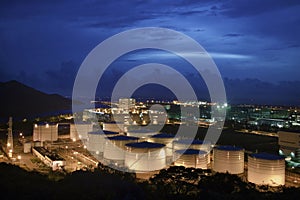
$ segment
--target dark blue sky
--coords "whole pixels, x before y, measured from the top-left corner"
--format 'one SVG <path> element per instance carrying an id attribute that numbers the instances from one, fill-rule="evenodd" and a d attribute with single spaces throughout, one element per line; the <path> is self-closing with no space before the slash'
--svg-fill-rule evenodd
<path id="1" fill-rule="evenodd" d="M 133 28 L 152 26 L 170 28 L 184 33 L 198 41 L 212 56 L 218 67 L 225 81 L 229 96 L 240 101 L 262 99 L 257 103 L 271 103 L 296 104 L 300 105 L 300 57 L 300 1 L 294 0 L 262 0 L 211 1 L 201 0 L 173 1 L 143 1 L 139 0 L 115 1 L 105 1 L 47 0 L 43 1 L 35 0 L 3 0 L 0 4 L 0 81 L 6 81 L 14 79 L 46 92 L 70 95 L 75 75 L 82 61 L 92 49 L 102 41 L 116 33 Z M 135 55 L 119 61 L 120 67 L 130 65 L 136 60 Z M 261 90 L 262 86 L 269 92 L 271 96 L 258 96 L 265 91 L 256 92 L 255 87 Z M 252 98 L 241 99 L 245 94 L 245 89 L 253 91 Z"/>

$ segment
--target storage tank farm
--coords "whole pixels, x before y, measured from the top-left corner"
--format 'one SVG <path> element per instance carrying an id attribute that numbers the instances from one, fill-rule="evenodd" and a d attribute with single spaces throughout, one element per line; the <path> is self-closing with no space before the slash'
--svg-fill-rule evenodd
<path id="1" fill-rule="evenodd" d="M 196 149 L 183 149 L 181 150 L 175 150 L 174 155 L 174 165 L 177 166 L 191 167 L 196 168 L 207 169 L 208 167 L 208 162 L 209 156 L 208 152 Z"/>
<path id="2" fill-rule="evenodd" d="M 213 171 L 222 173 L 226 173 L 227 172 L 231 174 L 242 174 L 244 171 L 244 149 L 240 147 L 230 146 L 218 146 L 213 149 L 213 163 L 212 167 Z"/>
<path id="3" fill-rule="evenodd" d="M 207 162 L 209 165 L 210 161 L 211 141 L 206 141 L 195 139 L 178 139 L 173 141 L 173 161 L 174 161 L 179 158 L 180 155 L 179 152 L 175 153 L 175 151 L 179 150 L 190 149 L 200 150 L 206 152 L 208 157 Z"/>
<path id="4" fill-rule="evenodd" d="M 166 145 L 165 149 L 166 153 L 166 161 L 167 165 L 172 163 L 173 159 L 173 143 L 175 135 L 173 134 L 164 133 L 160 133 L 155 135 L 154 135 L 149 138 L 148 141 L 148 142 L 159 143 Z"/>
<path id="5" fill-rule="evenodd" d="M 166 167 L 166 158 L 165 145 L 163 144 L 157 143 L 153 143 L 144 141 L 144 142 L 133 143 L 129 143 L 125 145 L 127 150 L 125 154 L 125 166 L 130 170 L 134 170 L 134 171 L 142 173 L 143 172 L 147 172 L 159 170 L 165 167 Z"/>
<path id="6" fill-rule="evenodd" d="M 285 160 L 283 156 L 274 155 L 266 153 L 254 153 L 256 154 L 252 154 L 248 155 L 248 168 L 247 177 L 248 181 L 254 183 L 258 185 L 266 185 L 275 186 L 284 185 L 285 183 Z"/>
<path id="7" fill-rule="evenodd" d="M 139 138 L 130 136 L 120 135 L 115 135 L 117 136 L 108 137 L 105 141 L 104 152 L 103 156 L 104 158 L 104 162 L 107 164 L 113 164 L 117 166 L 124 166 L 125 162 L 125 155 L 126 149 L 125 145 L 129 143 L 137 143 Z"/>
<path id="8" fill-rule="evenodd" d="M 111 136 L 115 136 L 119 134 L 118 132 L 106 131 L 99 130 L 97 131 L 91 131 L 87 133 L 88 137 L 86 144 L 87 150 L 98 159 L 103 159 L 104 149 L 106 139 Z"/>

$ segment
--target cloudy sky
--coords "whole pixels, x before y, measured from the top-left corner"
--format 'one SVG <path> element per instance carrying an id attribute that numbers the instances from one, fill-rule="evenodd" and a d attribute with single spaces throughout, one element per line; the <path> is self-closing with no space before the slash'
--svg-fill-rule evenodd
<path id="1" fill-rule="evenodd" d="M 219 69 L 224 80 L 228 93 L 229 98 L 239 103 L 253 101 L 257 98 L 257 103 L 267 103 L 300 104 L 300 65 L 300 2 L 296 0 L 220 0 L 212 1 L 204 0 L 160 1 L 156 0 L 152 1 L 131 0 L 123 1 L 103 1 L 89 0 L 85 1 L 67 0 L 47 0 L 43 1 L 35 0 L 2 0 L 0 5 L 0 81 L 2 82 L 14 79 L 48 93 L 59 93 L 63 95 L 71 95 L 73 82 L 78 69 L 86 56 L 94 47 L 107 38 L 122 31 L 134 28 L 149 27 L 165 27 L 181 32 L 193 38 L 202 45 L 213 58 Z M 115 64 L 121 69 L 123 66 L 136 65 L 135 61 L 143 58 L 143 54 L 126 56 Z M 245 98 L 245 90 L 253 91 L 252 97 Z M 267 97 L 261 94 L 266 92 L 271 94 Z M 261 91 L 262 86 L 266 91 Z M 279 96 L 273 96 L 275 92 Z M 156 59 L 167 59 L 164 57 Z M 257 94 L 256 89 L 260 90 Z"/>

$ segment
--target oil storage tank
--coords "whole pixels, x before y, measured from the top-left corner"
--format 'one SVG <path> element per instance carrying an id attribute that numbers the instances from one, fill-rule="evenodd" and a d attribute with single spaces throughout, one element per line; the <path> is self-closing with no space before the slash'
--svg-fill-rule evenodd
<path id="1" fill-rule="evenodd" d="M 137 143 L 130 143 L 126 144 L 125 165 L 129 170 L 133 170 L 137 172 L 146 172 L 159 170 L 165 167 L 166 165 L 166 161 L 165 146 L 164 144 L 147 142 L 139 142 Z"/>
<path id="2" fill-rule="evenodd" d="M 208 161 L 209 155 L 206 151 L 202 151 L 197 149 L 186 149 L 182 150 L 176 150 L 174 153 L 174 165 L 177 166 L 191 167 L 196 168 L 207 169 L 208 167 Z"/>
<path id="3" fill-rule="evenodd" d="M 94 124 L 90 123 L 80 122 L 82 123 L 70 124 L 70 138 L 73 140 L 79 140 L 86 141 L 88 138 L 88 133 L 92 131 L 93 131 L 93 125 Z"/>
<path id="4" fill-rule="evenodd" d="M 152 136 L 148 139 L 149 142 L 165 144 L 166 145 L 165 152 L 166 150 L 166 155 L 167 163 L 168 163 L 172 162 L 173 152 L 173 148 L 172 146 L 175 135 L 173 134 L 164 133 L 160 133 Z"/>
<path id="5" fill-rule="evenodd" d="M 104 122 L 103 125 L 103 130 L 117 132 L 124 132 L 124 124 L 119 122 Z"/>
<path id="6" fill-rule="evenodd" d="M 200 140 L 196 139 L 178 139 L 173 141 L 173 150 L 176 151 L 176 150 L 189 149 L 187 148 L 194 149 L 202 150 L 208 152 L 209 152 L 211 148 L 211 142 L 207 141 Z"/>
<path id="7" fill-rule="evenodd" d="M 230 146 L 218 146 L 213 149 L 213 171 L 222 173 L 226 173 L 227 172 L 231 174 L 240 174 L 244 172 L 244 149 L 240 147 Z"/>
<path id="8" fill-rule="evenodd" d="M 100 157 L 100 159 L 103 155 L 105 143 L 106 138 L 111 136 L 115 136 L 119 134 L 118 132 L 104 131 L 98 130 L 100 131 L 94 131 L 88 132 L 88 139 L 86 143 L 87 150 L 91 152 L 93 154 L 99 155 Z"/>
<path id="9" fill-rule="evenodd" d="M 284 185 L 285 183 L 285 161 L 283 156 L 274 155 L 266 153 L 257 153 L 253 154 L 248 155 L 248 173 L 247 175 L 248 181 L 254 183 L 258 185 L 266 185 L 275 186 Z"/>
<path id="10" fill-rule="evenodd" d="M 128 130 L 127 132 L 127 136 L 131 136 L 140 138 L 140 140 L 143 140 L 143 138 L 146 142 L 147 138 L 148 138 L 156 134 L 157 134 L 157 132 L 153 130 L 147 129 L 135 129 L 133 130 Z"/>
<path id="11" fill-rule="evenodd" d="M 173 153 L 174 155 L 176 150 L 191 149 L 195 149 L 207 152 L 208 159 L 207 162 L 210 163 L 210 159 L 211 143 L 210 141 L 206 141 L 195 139 L 178 139 L 173 141 Z"/>
<path id="12" fill-rule="evenodd" d="M 129 143 L 139 142 L 137 137 L 126 136 L 124 135 L 118 135 L 116 136 L 108 137 L 105 142 L 104 151 L 103 155 L 105 162 L 113 164 L 120 166 L 120 165 L 124 165 L 125 159 L 125 155 L 126 149 L 125 145 Z"/>

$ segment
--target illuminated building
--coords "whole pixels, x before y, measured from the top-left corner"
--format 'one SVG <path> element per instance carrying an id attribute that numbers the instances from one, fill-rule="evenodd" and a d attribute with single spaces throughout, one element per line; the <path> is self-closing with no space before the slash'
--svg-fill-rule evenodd
<path id="1" fill-rule="evenodd" d="M 50 167 L 53 171 L 61 169 L 66 164 L 65 160 L 58 155 L 50 152 L 44 148 L 42 147 L 33 147 L 32 150 L 33 154 L 37 156 L 44 164 Z"/>
<path id="2" fill-rule="evenodd" d="M 122 110 L 129 110 L 135 107 L 135 103 L 136 103 L 135 99 L 131 98 L 120 98 L 119 101 L 118 108 Z"/>
<path id="3" fill-rule="evenodd" d="M 279 138 L 278 142 L 280 146 L 279 154 L 284 155 L 287 157 L 290 157 L 291 159 L 292 160 L 296 162 L 300 162 L 300 133 L 295 132 L 279 131 L 278 134 Z"/>
<path id="4" fill-rule="evenodd" d="M 33 131 L 33 141 L 38 141 L 42 142 L 47 141 L 57 141 L 58 139 L 58 125 L 55 123 L 45 123 L 41 122 L 43 123 L 34 124 Z"/>

